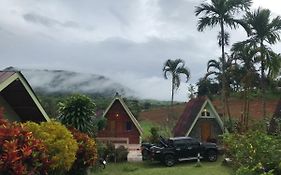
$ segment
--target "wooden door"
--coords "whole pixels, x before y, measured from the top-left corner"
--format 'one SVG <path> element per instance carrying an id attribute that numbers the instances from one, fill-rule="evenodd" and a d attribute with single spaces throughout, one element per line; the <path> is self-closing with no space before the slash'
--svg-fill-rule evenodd
<path id="1" fill-rule="evenodd" d="M 202 141 L 206 141 L 211 138 L 211 124 L 208 122 L 202 122 L 201 125 L 201 139 Z"/>
<path id="2" fill-rule="evenodd" d="M 116 135 L 116 123 L 113 119 L 111 122 L 110 120 L 110 133 L 111 137 L 115 137 Z"/>

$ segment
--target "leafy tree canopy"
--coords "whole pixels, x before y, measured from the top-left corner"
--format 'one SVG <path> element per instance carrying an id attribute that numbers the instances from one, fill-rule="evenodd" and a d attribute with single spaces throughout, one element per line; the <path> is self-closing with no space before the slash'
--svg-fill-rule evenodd
<path id="1" fill-rule="evenodd" d="M 95 121 L 95 103 L 88 97 L 84 95 L 77 94 L 69 97 L 68 97 L 58 104 L 59 108 L 59 114 L 58 119 L 64 124 L 75 128 L 82 132 L 86 133 L 93 136 L 95 133 L 96 128 Z"/>

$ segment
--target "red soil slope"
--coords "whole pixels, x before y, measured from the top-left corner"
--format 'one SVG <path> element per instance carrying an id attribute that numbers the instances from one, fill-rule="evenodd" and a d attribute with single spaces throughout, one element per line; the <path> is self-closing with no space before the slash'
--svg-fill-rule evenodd
<path id="1" fill-rule="evenodd" d="M 145 120 L 161 124 L 167 119 L 170 110 L 169 107 L 164 107 L 160 108 L 152 109 L 150 110 L 141 112 L 139 115 L 139 119 L 141 120 Z M 250 101 L 250 120 L 259 120 L 263 119 L 262 112 L 262 104 L 261 100 L 257 99 Z M 230 99 L 229 102 L 230 109 L 231 115 L 234 118 L 239 120 L 241 116 L 241 112 L 243 111 L 243 100 L 239 99 Z M 277 107 L 279 100 L 268 100 L 266 103 L 266 110 L 269 117 L 271 117 L 274 113 Z M 184 110 L 186 103 L 182 103 L 184 104 L 175 105 L 173 108 L 173 112 L 176 120 L 178 119 Z M 216 109 L 219 114 L 223 113 L 222 105 L 220 100 L 213 100 L 212 102 Z"/>
<path id="2" fill-rule="evenodd" d="M 156 108 L 150 110 L 144 111 L 139 114 L 139 120 L 145 120 L 160 124 L 163 124 L 166 120 L 171 112 L 169 111 L 173 111 L 176 120 L 177 120 L 184 110 L 186 103 L 181 104 L 175 105 L 174 106 L 171 110 L 169 106 L 166 107 Z"/>

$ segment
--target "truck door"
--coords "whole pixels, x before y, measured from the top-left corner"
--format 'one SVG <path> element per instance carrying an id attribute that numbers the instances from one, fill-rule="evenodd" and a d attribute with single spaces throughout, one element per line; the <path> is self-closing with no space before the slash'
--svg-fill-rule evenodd
<path id="1" fill-rule="evenodd" d="M 186 144 L 187 146 L 186 140 L 182 139 L 180 140 L 175 140 L 173 144 L 174 144 L 176 154 L 179 159 L 184 158 L 186 158 L 186 156 L 188 149 L 187 151 L 187 147 Z"/>
<path id="2" fill-rule="evenodd" d="M 194 157 L 198 157 L 197 156 L 200 151 L 200 142 L 196 141 L 198 140 L 192 139 L 188 139 L 187 138 L 186 143 L 187 141 L 185 154 L 186 158 Z"/>

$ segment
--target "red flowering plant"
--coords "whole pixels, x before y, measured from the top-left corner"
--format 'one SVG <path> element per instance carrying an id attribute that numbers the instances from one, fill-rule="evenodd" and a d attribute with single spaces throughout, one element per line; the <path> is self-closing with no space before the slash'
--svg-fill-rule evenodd
<path id="1" fill-rule="evenodd" d="M 10 123 L 2 118 L 3 112 L 0 116 L 0 174 L 11 175 L 27 175 L 47 174 L 48 169 L 50 164 L 50 160 L 45 147 L 41 141 L 34 138 L 31 132 L 26 131 L 22 125 L 18 123 Z"/>
<path id="2" fill-rule="evenodd" d="M 96 164 L 97 158 L 97 149 L 96 144 L 94 139 L 90 137 L 86 134 L 81 132 L 78 130 L 73 128 L 69 128 L 74 138 L 77 142 L 79 147 L 76 153 L 76 159 L 72 166 L 72 167 L 68 173 L 71 174 L 83 175 L 87 173 L 87 169 L 94 166 Z"/>

